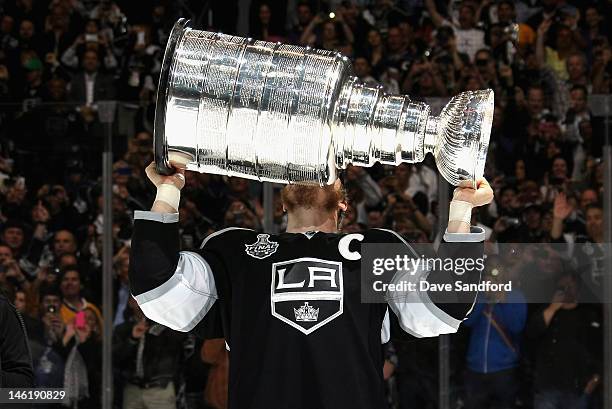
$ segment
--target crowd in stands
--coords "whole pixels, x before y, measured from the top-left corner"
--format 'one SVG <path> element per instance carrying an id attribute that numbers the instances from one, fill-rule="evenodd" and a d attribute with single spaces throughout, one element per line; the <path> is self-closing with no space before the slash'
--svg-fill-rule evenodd
<path id="1" fill-rule="evenodd" d="M 529 303 L 519 289 L 507 294 L 483 293 L 459 334 L 451 337 L 452 373 L 451 408 L 601 408 L 602 349 L 600 304 L 582 302 L 581 288 L 600 282 L 604 267 L 598 262 L 604 235 L 602 147 L 605 139 L 603 119 L 590 109 L 593 95 L 610 94 L 612 69 L 609 21 L 612 5 L 608 0 L 391 0 L 250 1 L 248 33 L 253 38 L 338 50 L 352 59 L 355 75 L 368 85 L 380 85 L 389 93 L 404 93 L 438 107 L 457 92 L 490 88 L 495 91 L 495 111 L 485 175 L 495 189 L 495 202 L 473 214 L 473 222 L 486 228 L 487 274 L 519 277 L 521 270 L 536 262 L 543 273 L 554 273 L 554 285 L 547 302 Z M 100 408 L 102 353 L 102 233 L 103 229 L 101 163 L 105 127 L 98 115 L 98 101 L 118 99 L 117 119 L 113 125 L 113 241 L 114 245 L 113 356 L 116 408 L 225 408 L 227 359 L 223 341 L 202 341 L 148 321 L 131 297 L 127 277 L 133 211 L 150 209 L 155 193 L 143 170 L 153 159 L 152 119 L 163 50 L 173 23 L 181 16 L 191 16 L 203 28 L 237 33 L 239 2 L 92 0 L 0 0 L 0 286 L 22 313 L 29 333 L 37 386 L 66 388 L 70 407 Z M 374 227 L 392 228 L 412 242 L 433 242 L 439 234 L 439 180 L 432 157 L 423 163 L 346 169 L 345 182 L 351 205 L 341 229 L 346 233 Z M 188 172 L 180 208 L 180 227 L 183 249 L 195 248 L 210 233 L 230 225 L 262 230 L 262 185 L 243 179 Z M 389 380 L 390 408 L 435 408 L 438 404 L 438 339 L 414 339 L 396 332 L 384 371 Z M 568 262 L 542 255 L 548 244 L 575 245 Z M 504 243 L 539 243 L 540 253 L 498 251 Z M 274 230 L 282 231 L 286 222 L 277 188 L 274 197 Z M 572 260 L 588 260 L 571 268 Z"/>

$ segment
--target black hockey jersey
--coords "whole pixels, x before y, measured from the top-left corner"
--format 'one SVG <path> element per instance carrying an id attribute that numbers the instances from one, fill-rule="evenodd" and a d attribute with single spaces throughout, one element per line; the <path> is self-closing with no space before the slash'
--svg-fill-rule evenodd
<path id="1" fill-rule="evenodd" d="M 361 303 L 360 261 L 347 259 L 347 254 L 358 252 L 362 243 L 402 243 L 401 237 L 388 230 L 374 229 L 351 235 L 320 232 L 265 234 L 242 228 L 227 228 L 207 237 L 198 251 L 179 251 L 178 215 L 136 211 L 130 263 L 131 292 L 146 315 L 151 319 L 178 331 L 192 332 L 204 336 L 216 333 L 224 337 L 230 354 L 229 409 L 372 409 L 385 407 L 382 344 L 389 339 L 389 308 L 396 314 L 403 329 L 416 336 L 430 336 L 455 332 L 472 306 L 476 294 L 468 294 L 468 299 L 450 304 L 434 303 L 425 307 L 417 303 Z M 453 251 L 464 256 L 482 254 L 484 233 L 476 228 L 475 233 L 448 235 L 454 240 L 471 243 L 458 244 Z M 478 282 L 480 272 L 472 276 L 464 275 L 462 280 Z M 436 280 L 455 280 L 451 276 L 436 275 Z"/>

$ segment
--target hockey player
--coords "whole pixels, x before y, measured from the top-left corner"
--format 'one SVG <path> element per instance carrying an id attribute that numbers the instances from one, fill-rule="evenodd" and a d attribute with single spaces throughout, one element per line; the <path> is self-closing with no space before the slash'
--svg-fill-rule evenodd
<path id="1" fill-rule="evenodd" d="M 389 339 L 389 309 L 396 315 L 401 327 L 411 334 L 421 337 L 455 332 L 473 306 L 476 293 L 455 294 L 451 301 L 429 292 L 417 294 L 424 302 L 406 302 L 392 297 L 385 303 L 361 303 L 360 249 L 366 243 L 403 243 L 409 251 L 411 246 L 391 230 L 373 229 L 359 233 L 343 234 L 338 232 L 338 218 L 347 205 L 340 179 L 326 187 L 287 185 L 282 192 L 283 207 L 288 213 L 287 232 L 270 235 L 243 228 L 228 228 L 207 236 L 198 251 L 182 251 L 179 247 L 178 210 L 180 191 L 185 182 L 183 170 L 168 176 L 159 175 L 153 163 L 146 168 L 147 175 L 158 189 L 151 211 L 136 211 L 130 263 L 131 292 L 148 318 L 170 328 L 203 336 L 216 332 L 224 337 L 230 356 L 229 409 L 376 409 L 385 407 L 382 344 Z M 494 193 L 485 179 L 479 179 L 476 189 L 462 187 L 454 190 L 448 225 L 437 256 L 447 258 L 483 257 L 484 230 L 469 225 L 472 207 L 490 203 Z M 431 271 L 424 278 L 431 283 L 453 283 L 460 277 L 453 272 Z M 463 282 L 479 283 L 480 270 L 460 274 Z"/>

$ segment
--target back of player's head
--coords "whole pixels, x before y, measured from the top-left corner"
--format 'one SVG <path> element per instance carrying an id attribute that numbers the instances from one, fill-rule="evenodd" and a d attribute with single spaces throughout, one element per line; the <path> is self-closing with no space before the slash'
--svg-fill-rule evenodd
<path id="1" fill-rule="evenodd" d="M 329 212 L 338 210 L 338 204 L 342 202 L 346 202 L 346 193 L 340 176 L 333 184 L 321 187 L 317 185 L 312 185 L 292 184 L 285 186 L 281 192 L 281 200 L 285 209 L 289 212 L 295 211 L 300 208 L 305 209 L 318 209 L 325 212 Z"/>

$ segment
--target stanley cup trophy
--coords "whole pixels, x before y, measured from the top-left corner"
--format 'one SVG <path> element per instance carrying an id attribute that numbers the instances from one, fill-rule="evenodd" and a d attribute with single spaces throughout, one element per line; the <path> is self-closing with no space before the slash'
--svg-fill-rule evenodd
<path id="1" fill-rule="evenodd" d="M 475 180 L 483 174 L 493 114 L 494 96 L 491 90 L 465 92 L 453 97 L 438 116 L 430 115 L 430 107 L 424 103 L 412 101 L 407 96 L 386 94 L 380 87 L 365 86 L 352 74 L 349 59 L 336 52 L 262 41 L 191 29 L 186 20 L 180 19 L 174 26 L 166 47 L 159 84 L 155 120 L 155 154 L 158 173 L 171 174 L 173 166 L 188 170 L 281 183 L 332 184 L 337 177 L 337 170 L 346 168 L 349 164 L 369 167 L 376 162 L 393 165 L 421 162 L 429 151 L 433 154 L 440 173 L 453 185 L 475 184 Z"/>

